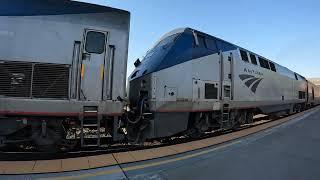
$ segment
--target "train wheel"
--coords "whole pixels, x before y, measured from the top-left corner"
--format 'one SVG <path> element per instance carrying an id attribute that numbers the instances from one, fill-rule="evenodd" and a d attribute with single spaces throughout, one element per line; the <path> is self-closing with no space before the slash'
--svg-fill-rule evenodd
<path id="1" fill-rule="evenodd" d="M 188 136 L 191 138 L 199 138 L 201 136 L 201 132 L 196 128 L 195 127 L 189 130 L 191 131 L 188 132 Z"/>
<path id="2" fill-rule="evenodd" d="M 254 122 L 253 118 L 254 116 L 253 112 L 251 111 L 247 111 L 246 116 L 246 123 L 250 124 Z"/>
<path id="3" fill-rule="evenodd" d="M 63 128 L 58 126 L 48 127 L 45 125 L 44 126 L 45 122 L 43 122 L 42 126 L 34 129 L 31 138 L 39 151 L 44 152 L 56 152 L 60 150 L 59 146 L 60 147 L 62 139 L 64 139 L 64 133 Z"/>
<path id="4" fill-rule="evenodd" d="M 229 116 L 230 120 L 230 129 L 231 129 L 235 130 L 239 128 L 241 124 L 240 120 L 241 118 L 241 113 L 243 112 L 236 110 L 232 110 L 234 111 L 231 111 Z"/>
<path id="5" fill-rule="evenodd" d="M 193 117 L 194 118 L 193 121 L 194 122 L 188 133 L 191 138 L 196 138 L 200 137 L 202 133 L 206 132 L 209 128 L 209 124 L 208 119 L 209 118 L 206 114 L 202 113 L 195 113 Z"/>
<path id="6" fill-rule="evenodd" d="M 57 137 L 53 130 L 49 129 L 48 128 L 46 135 L 44 136 L 41 132 L 41 130 L 39 130 L 33 133 L 32 137 L 33 141 L 36 146 L 38 150 L 38 151 L 43 152 L 56 152 L 58 151 L 57 138 Z"/>
<path id="7" fill-rule="evenodd" d="M 247 113 L 246 111 L 240 111 L 238 117 L 238 118 L 239 125 L 242 125 L 246 123 L 246 119 Z"/>
<path id="8" fill-rule="evenodd" d="M 74 149 L 76 149 L 74 148 L 78 145 L 78 141 L 76 140 L 70 140 L 65 139 L 61 140 L 61 141 L 59 145 L 59 149 L 61 149 L 63 151 L 70 151 Z"/>

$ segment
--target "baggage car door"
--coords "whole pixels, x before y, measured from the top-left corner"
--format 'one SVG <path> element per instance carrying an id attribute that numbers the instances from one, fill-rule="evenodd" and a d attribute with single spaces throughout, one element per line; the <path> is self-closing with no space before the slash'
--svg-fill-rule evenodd
<path id="1" fill-rule="evenodd" d="M 105 64 L 106 55 L 107 47 L 106 49 L 107 42 L 107 38 L 108 34 L 107 32 L 92 30 L 86 30 L 84 36 L 84 45 L 82 54 L 81 75 L 81 79 L 80 98 L 81 100 L 94 101 L 98 101 L 103 99 L 103 95 L 104 79 L 109 77 L 105 77 Z"/>

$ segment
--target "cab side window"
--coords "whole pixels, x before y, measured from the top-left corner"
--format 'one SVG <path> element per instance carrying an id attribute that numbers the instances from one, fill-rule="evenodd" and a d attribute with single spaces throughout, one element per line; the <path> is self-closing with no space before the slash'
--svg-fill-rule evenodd
<path id="1" fill-rule="evenodd" d="M 207 48 L 216 52 L 218 52 L 218 47 L 217 49 L 216 41 L 212 38 L 206 38 L 206 42 Z"/>
<path id="2" fill-rule="evenodd" d="M 260 66 L 266 69 L 270 69 L 270 67 L 268 61 L 265 59 L 260 57 L 258 58 L 259 60 Z"/>
<path id="3" fill-rule="evenodd" d="M 206 45 L 205 37 L 201 35 L 199 35 L 197 36 L 198 40 L 198 44 L 199 42 L 198 47 L 204 48 L 208 47 Z"/>
<path id="4" fill-rule="evenodd" d="M 250 53 L 250 55 L 251 63 L 257 65 L 257 61 L 256 56 Z"/>
<path id="5" fill-rule="evenodd" d="M 275 65 L 274 64 L 274 63 L 269 61 L 270 67 L 270 68 L 272 71 L 277 72 L 276 69 Z"/>
<path id="6" fill-rule="evenodd" d="M 88 33 L 87 31 L 86 38 L 85 51 L 89 53 L 102 54 L 105 50 L 105 42 L 106 38 L 104 33 L 99 32 L 89 31 Z"/>
<path id="7" fill-rule="evenodd" d="M 246 51 L 240 49 L 240 54 L 243 61 L 249 62 L 249 59 Z"/>

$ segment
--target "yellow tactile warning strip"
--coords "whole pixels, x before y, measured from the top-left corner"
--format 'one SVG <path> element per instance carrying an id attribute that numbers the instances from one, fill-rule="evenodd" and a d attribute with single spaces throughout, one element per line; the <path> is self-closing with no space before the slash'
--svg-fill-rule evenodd
<path id="1" fill-rule="evenodd" d="M 121 164 L 134 162 L 153 159 L 177 154 L 199 149 L 219 144 L 246 136 L 269 128 L 280 124 L 290 120 L 301 116 L 308 112 L 315 110 L 319 110 L 320 108 L 314 108 L 291 116 L 243 130 L 201 140 L 192 142 L 169 146 L 151 149 L 117 153 L 110 154 L 104 155 L 75 158 L 57 160 L 37 161 L 18 161 L 12 162 L 0 161 L 0 174 L 21 174 L 44 173 L 64 172 L 78 170 L 83 170 L 93 168 L 103 167 Z"/>

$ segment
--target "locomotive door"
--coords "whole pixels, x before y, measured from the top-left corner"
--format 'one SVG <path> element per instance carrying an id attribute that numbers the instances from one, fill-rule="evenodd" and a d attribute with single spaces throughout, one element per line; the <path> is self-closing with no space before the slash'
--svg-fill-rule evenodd
<path id="1" fill-rule="evenodd" d="M 221 90 L 221 97 L 219 97 L 223 100 L 233 100 L 233 59 L 232 53 L 228 53 L 220 52 L 220 57 L 221 61 L 220 65 L 221 65 L 220 71 L 220 75 L 221 79 L 220 78 Z"/>
<path id="2" fill-rule="evenodd" d="M 102 100 L 103 96 L 103 89 L 104 79 L 109 77 L 105 77 L 105 58 L 107 53 L 106 50 L 107 38 L 108 34 L 107 32 L 92 30 L 86 30 L 84 36 L 84 44 L 83 48 L 82 55 L 81 74 L 80 72 L 81 79 L 80 98 L 81 100 L 96 101 Z"/>

